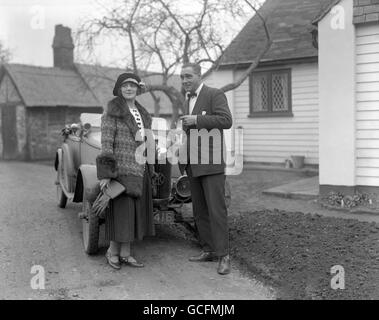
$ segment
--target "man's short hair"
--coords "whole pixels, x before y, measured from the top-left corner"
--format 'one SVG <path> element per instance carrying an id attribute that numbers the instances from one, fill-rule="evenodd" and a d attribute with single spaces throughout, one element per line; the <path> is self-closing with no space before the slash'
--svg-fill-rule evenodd
<path id="1" fill-rule="evenodd" d="M 184 64 L 183 64 L 182 68 L 184 68 L 191 67 L 195 73 L 201 76 L 201 66 L 197 63 L 186 63 Z"/>

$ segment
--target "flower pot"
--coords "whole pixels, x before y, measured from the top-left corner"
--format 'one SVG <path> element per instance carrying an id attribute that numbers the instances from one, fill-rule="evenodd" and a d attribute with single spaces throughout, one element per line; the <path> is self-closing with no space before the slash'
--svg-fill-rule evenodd
<path id="1" fill-rule="evenodd" d="M 305 157 L 303 156 L 291 156 L 292 164 L 293 164 L 293 168 L 298 169 L 300 169 L 304 167 L 304 161 Z"/>

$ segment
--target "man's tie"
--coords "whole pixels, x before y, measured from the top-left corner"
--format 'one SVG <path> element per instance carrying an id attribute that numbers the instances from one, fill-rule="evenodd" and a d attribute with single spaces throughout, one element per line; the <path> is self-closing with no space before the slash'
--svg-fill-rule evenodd
<path id="1" fill-rule="evenodd" d="M 189 92 L 187 95 L 188 99 L 190 100 L 192 98 L 197 97 L 197 93 L 195 92 Z"/>

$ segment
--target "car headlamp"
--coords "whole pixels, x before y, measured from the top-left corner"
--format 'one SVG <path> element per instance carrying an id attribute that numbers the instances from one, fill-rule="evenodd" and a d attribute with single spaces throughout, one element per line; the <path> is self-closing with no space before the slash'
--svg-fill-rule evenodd
<path id="1" fill-rule="evenodd" d="M 187 199 L 190 197 L 191 197 L 190 185 L 189 180 L 187 175 L 182 175 L 184 176 L 179 177 L 174 187 L 175 195 L 177 195 L 181 200 Z"/>

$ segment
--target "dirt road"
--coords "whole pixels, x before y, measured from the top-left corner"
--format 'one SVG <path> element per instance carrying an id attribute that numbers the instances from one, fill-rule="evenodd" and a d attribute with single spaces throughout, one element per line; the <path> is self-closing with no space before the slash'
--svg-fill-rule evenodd
<path id="1" fill-rule="evenodd" d="M 104 257 L 105 247 L 96 256 L 87 256 L 83 250 L 81 236 L 81 221 L 76 217 L 81 205 L 69 203 L 66 209 L 59 209 L 55 202 L 55 173 L 52 167 L 38 164 L 17 162 L 0 162 L 0 299 L 244 299 L 272 299 L 276 297 L 272 289 L 264 286 L 255 280 L 244 276 L 235 267 L 229 276 L 220 276 L 216 273 L 217 263 L 190 263 L 187 258 L 199 251 L 195 244 L 173 235 L 165 228 L 159 228 L 157 236 L 135 244 L 135 256 L 145 263 L 145 268 L 139 269 L 124 267 L 119 271 L 113 270 L 107 265 Z M 31 281 L 35 274 L 31 272 L 34 265 L 42 266 L 45 273 L 45 289 L 32 290 Z"/>

